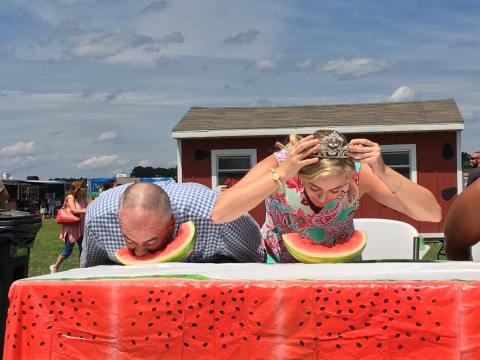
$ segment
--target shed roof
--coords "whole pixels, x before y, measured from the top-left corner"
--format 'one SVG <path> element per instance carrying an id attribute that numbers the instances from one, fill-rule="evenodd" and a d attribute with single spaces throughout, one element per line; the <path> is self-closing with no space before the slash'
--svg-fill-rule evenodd
<path id="1" fill-rule="evenodd" d="M 387 103 L 353 104 L 309 106 L 267 107 L 228 108 L 214 108 L 192 107 L 177 124 L 172 132 L 172 138 L 246 136 L 279 135 L 285 135 L 293 132 L 304 133 L 312 132 L 318 129 L 334 129 L 347 133 L 358 133 L 425 131 L 456 130 L 463 130 L 464 122 L 456 103 L 453 99 Z"/>

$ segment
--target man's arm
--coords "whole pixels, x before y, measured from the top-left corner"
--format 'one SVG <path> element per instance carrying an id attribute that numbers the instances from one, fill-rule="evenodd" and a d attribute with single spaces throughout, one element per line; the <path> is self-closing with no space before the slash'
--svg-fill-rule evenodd
<path id="1" fill-rule="evenodd" d="M 103 245 L 99 242 L 95 232 L 92 228 L 91 222 L 86 221 L 83 240 L 82 249 L 80 260 L 80 267 L 89 267 L 109 263 L 109 262 L 106 250 Z"/>
<path id="2" fill-rule="evenodd" d="M 471 260 L 471 247 L 480 241 L 480 223 L 479 219 L 480 207 L 480 181 L 475 181 L 472 185 L 466 188 L 457 198 L 452 205 L 446 217 L 444 233 L 445 233 L 445 247 L 448 260 Z"/>

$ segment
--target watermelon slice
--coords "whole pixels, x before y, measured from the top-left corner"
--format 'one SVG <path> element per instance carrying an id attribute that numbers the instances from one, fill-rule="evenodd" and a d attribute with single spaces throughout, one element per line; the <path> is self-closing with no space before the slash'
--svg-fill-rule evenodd
<path id="1" fill-rule="evenodd" d="M 125 265 L 133 265 L 150 263 L 171 262 L 180 262 L 185 260 L 190 254 L 194 248 L 196 237 L 195 226 L 191 220 L 180 225 L 177 236 L 164 248 L 158 251 L 141 256 L 136 256 L 133 251 L 127 247 L 121 248 L 115 252 L 115 256 L 119 262 Z"/>
<path id="2" fill-rule="evenodd" d="M 304 263 L 340 262 L 347 262 L 357 257 L 362 251 L 366 245 L 367 241 L 367 236 L 365 231 L 357 231 L 354 231 L 349 239 L 343 243 L 330 247 L 315 243 L 310 239 L 302 236 L 296 233 L 291 233 L 283 235 L 283 240 L 286 247 L 290 254 L 298 261 Z"/>
<path id="3" fill-rule="evenodd" d="M 201 280 L 133 277 L 103 279 L 25 280 L 14 282 L 9 293 L 10 304 L 5 337 L 4 360 L 29 359 L 136 359 L 358 359 L 443 359 L 477 359 L 480 352 L 480 306 L 480 281 L 297 281 Z"/>

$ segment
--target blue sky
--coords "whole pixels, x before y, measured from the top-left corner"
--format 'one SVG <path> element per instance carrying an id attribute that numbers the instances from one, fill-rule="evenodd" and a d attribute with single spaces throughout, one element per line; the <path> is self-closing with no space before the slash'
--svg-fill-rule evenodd
<path id="1" fill-rule="evenodd" d="M 191 106 L 261 106 L 341 104 L 455 98 L 465 121 L 462 143 L 463 151 L 472 152 L 480 147 L 480 6 L 477 1 L 309 1 L 113 0 L 1 0 L 0 5 L 0 172 L 8 171 L 17 179 L 36 174 L 42 178 L 112 176 L 119 172 L 129 172 L 136 165 L 170 167 L 176 164 L 176 143 L 171 138 L 171 130 Z"/>

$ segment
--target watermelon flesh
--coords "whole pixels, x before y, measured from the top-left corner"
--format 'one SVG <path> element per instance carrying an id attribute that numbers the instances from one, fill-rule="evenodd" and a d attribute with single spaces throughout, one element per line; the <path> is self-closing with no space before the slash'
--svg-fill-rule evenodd
<path id="1" fill-rule="evenodd" d="M 164 248 L 152 253 L 141 256 L 136 256 L 133 250 L 126 247 L 120 249 L 115 252 L 115 256 L 119 262 L 125 265 L 134 265 L 151 263 L 170 262 L 180 262 L 185 260 L 190 254 L 194 248 L 196 237 L 195 226 L 191 220 L 180 225 L 177 236 Z"/>
<path id="2" fill-rule="evenodd" d="M 5 338 L 4 359 L 89 359 L 93 357 L 100 359 L 278 359 L 395 359 L 477 359 L 480 352 L 480 305 L 480 283 L 476 281 L 291 281 L 197 280 L 131 277 L 126 279 L 83 280 L 27 280 L 14 282 L 9 293 L 10 302 Z"/>
<path id="3" fill-rule="evenodd" d="M 342 262 L 347 262 L 354 259 L 360 255 L 367 243 L 367 236 L 365 231 L 359 231 L 355 230 L 347 241 L 337 245 L 329 247 L 319 244 L 314 243 L 311 239 L 304 237 L 296 233 L 289 233 L 282 236 L 285 246 L 291 255 L 298 261 L 304 263 Z"/>

